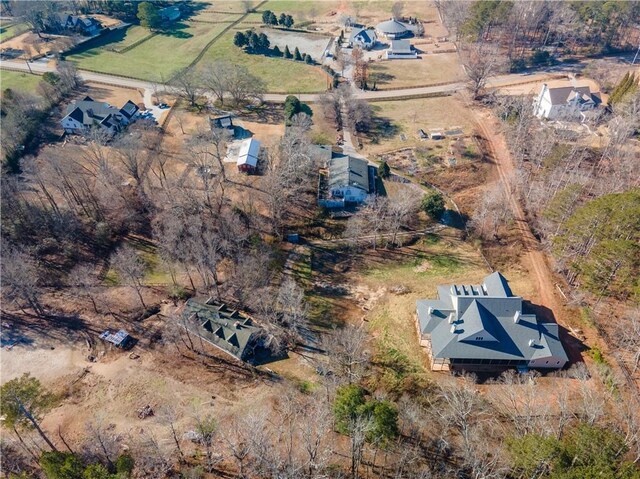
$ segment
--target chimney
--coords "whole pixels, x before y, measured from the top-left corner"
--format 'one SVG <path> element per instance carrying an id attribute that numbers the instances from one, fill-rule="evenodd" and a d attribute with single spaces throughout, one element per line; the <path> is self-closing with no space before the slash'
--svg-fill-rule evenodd
<path id="1" fill-rule="evenodd" d="M 449 324 L 453 324 L 455 319 L 454 313 L 450 313 L 448 318 L 448 322 Z"/>
<path id="2" fill-rule="evenodd" d="M 514 317 L 514 322 L 515 324 L 519 324 L 521 315 L 521 313 L 520 311 L 516 311 Z"/>
<path id="3" fill-rule="evenodd" d="M 454 325 L 452 325 L 451 329 L 450 327 L 450 332 L 453 334 L 457 333 L 456 332 L 456 326 Z"/>
<path id="4" fill-rule="evenodd" d="M 531 347 L 535 347 L 536 343 L 534 339 L 530 339 L 528 343 L 529 346 Z"/>

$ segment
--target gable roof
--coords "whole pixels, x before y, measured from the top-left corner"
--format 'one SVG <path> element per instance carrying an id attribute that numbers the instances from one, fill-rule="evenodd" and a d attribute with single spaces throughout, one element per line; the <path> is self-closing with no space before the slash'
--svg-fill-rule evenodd
<path id="1" fill-rule="evenodd" d="M 391 43 L 390 51 L 395 54 L 409 54 L 413 52 L 410 41 L 405 39 L 406 40 L 392 40 Z"/>
<path id="2" fill-rule="evenodd" d="M 258 157 L 260 149 L 260 142 L 252 138 L 243 141 L 240 146 L 237 163 L 238 166 L 243 165 L 249 165 L 256 168 L 258 161 Z"/>
<path id="3" fill-rule="evenodd" d="M 238 311 L 229 309 L 223 304 L 208 304 L 189 299 L 184 306 L 183 316 L 189 323 L 191 327 L 197 327 L 196 332 L 212 343 L 240 359 L 244 359 L 250 351 L 253 340 L 260 334 L 261 329 L 253 325 L 251 319 Z"/>
<path id="4" fill-rule="evenodd" d="M 368 163 L 364 160 L 345 155 L 333 157 L 329 163 L 329 189 L 336 189 L 349 186 L 354 186 L 370 193 L 369 174 L 369 170 Z"/>
<path id="5" fill-rule="evenodd" d="M 438 300 L 418 300 L 417 311 L 420 329 L 423 334 L 430 334 L 433 358 L 488 360 L 530 360 L 552 356 L 565 363 L 568 359 L 559 338 L 558 325 L 554 323 L 540 323 L 534 314 L 526 314 L 522 312 L 522 298 L 513 295 L 506 279 L 499 273 L 493 273 L 485 278 L 482 285 L 474 286 L 438 286 Z"/>
<path id="6" fill-rule="evenodd" d="M 552 105 L 558 105 L 565 104 L 569 100 L 571 95 L 577 93 L 585 95 L 591 97 L 590 87 L 586 86 L 577 87 L 571 86 L 565 87 L 557 87 L 547 88 L 550 101 Z"/>
<path id="7" fill-rule="evenodd" d="M 91 97 L 87 96 L 80 100 L 74 100 L 67 106 L 65 118 L 69 117 L 81 123 L 85 126 L 91 126 L 97 123 L 107 127 L 119 127 L 123 116 L 128 119 L 132 118 L 139 109 L 133 102 L 129 101 L 120 109 L 117 108 L 105 102 L 94 101 Z"/>
<path id="8" fill-rule="evenodd" d="M 375 42 L 376 38 L 375 32 L 371 29 L 359 28 L 355 28 L 351 30 L 350 39 L 350 43 L 357 41 L 361 42 L 365 44 L 369 44 Z"/>

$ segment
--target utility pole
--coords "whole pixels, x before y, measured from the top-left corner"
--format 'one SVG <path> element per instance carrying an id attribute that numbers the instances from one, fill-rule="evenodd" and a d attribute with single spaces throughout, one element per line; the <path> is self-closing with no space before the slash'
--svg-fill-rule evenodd
<path id="1" fill-rule="evenodd" d="M 33 74 L 33 72 L 30 65 L 28 60 L 26 58 L 25 61 L 28 67 L 30 73 Z"/>

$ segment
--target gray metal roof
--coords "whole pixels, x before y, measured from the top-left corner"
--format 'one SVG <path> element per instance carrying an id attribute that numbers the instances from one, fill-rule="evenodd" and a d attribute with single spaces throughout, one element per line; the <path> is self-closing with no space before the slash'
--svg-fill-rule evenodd
<path id="1" fill-rule="evenodd" d="M 370 193 L 369 172 L 368 163 L 364 160 L 344 155 L 332 158 L 329 163 L 329 189 L 336 189 L 349 186 L 354 186 Z"/>
<path id="2" fill-rule="evenodd" d="M 422 334 L 431 334 L 431 350 L 434 358 L 461 359 L 527 360 L 549 357 L 557 358 L 564 361 L 568 359 L 558 335 L 558 325 L 554 323 L 539 323 L 535 315 L 522 313 L 522 298 L 513 295 L 505 278 L 499 272 L 485 277 L 483 285 L 466 287 L 457 285 L 438 286 L 438 300 L 418 300 L 417 305 L 417 313 Z"/>
<path id="3" fill-rule="evenodd" d="M 251 351 L 252 341 L 260 335 L 261 329 L 253 325 L 251 319 L 237 311 L 228 309 L 224 304 L 211 305 L 190 299 L 185 304 L 183 316 L 188 322 L 190 328 L 194 328 L 197 334 L 240 359 L 244 359 Z"/>
<path id="4" fill-rule="evenodd" d="M 390 52 L 394 54 L 409 54 L 413 53 L 410 41 L 408 40 L 392 40 L 391 45 Z"/>
<path id="5" fill-rule="evenodd" d="M 403 33 L 407 31 L 407 29 L 404 24 L 394 19 L 392 19 L 380 23 L 376 26 L 376 30 L 385 34 L 396 34 Z"/>

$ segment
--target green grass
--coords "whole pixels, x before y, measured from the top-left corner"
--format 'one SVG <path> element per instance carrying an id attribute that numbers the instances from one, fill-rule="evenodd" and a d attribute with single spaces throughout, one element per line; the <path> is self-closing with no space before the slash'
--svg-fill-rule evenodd
<path id="1" fill-rule="evenodd" d="M 21 34 L 28 30 L 28 26 L 24 23 L 9 23 L 0 26 L 0 42 L 2 42 Z"/>
<path id="2" fill-rule="evenodd" d="M 232 28 L 208 50 L 201 63 L 224 60 L 246 67 L 250 73 L 264 81 L 268 92 L 275 93 L 308 93 L 324 91 L 327 85 L 326 75 L 320 69 L 303 63 L 279 58 L 267 57 L 263 55 L 249 55 L 233 44 L 233 37 L 236 30 Z"/>
<path id="3" fill-rule="evenodd" d="M 364 271 L 365 276 L 371 277 L 377 279 L 395 279 L 408 274 L 420 277 L 441 276 L 448 275 L 462 271 L 465 267 L 463 261 L 453 254 L 447 253 L 436 253 L 432 254 L 423 252 L 418 252 L 409 260 L 386 265 L 381 268 L 372 268 Z M 423 270 L 417 270 L 424 265 Z"/>
<path id="4" fill-rule="evenodd" d="M 3 70 L 0 73 L 0 89 L 4 90 L 8 88 L 14 90 L 31 93 L 36 93 L 36 88 L 41 79 L 42 76 L 25 73 Z"/>
<path id="5" fill-rule="evenodd" d="M 89 44 L 86 48 L 69 55 L 67 59 L 75 63 L 78 68 L 154 81 L 170 78 L 176 72 L 190 64 L 210 41 L 225 28 L 226 24 L 186 23 L 177 23 L 171 31 L 159 34 L 123 54 L 110 51 L 113 47 L 120 49 L 148 35 L 148 31 L 140 27 L 131 27 L 123 32 L 116 32 Z M 212 49 L 216 48 L 215 43 Z"/>

